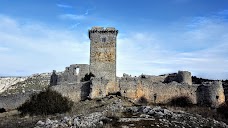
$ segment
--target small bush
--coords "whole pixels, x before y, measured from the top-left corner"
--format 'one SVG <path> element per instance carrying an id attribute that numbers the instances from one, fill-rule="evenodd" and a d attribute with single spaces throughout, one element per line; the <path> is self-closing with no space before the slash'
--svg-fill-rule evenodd
<path id="1" fill-rule="evenodd" d="M 222 115 L 226 118 L 228 118 L 228 106 L 227 102 L 228 104 L 227 100 L 226 102 L 222 104 L 217 108 L 217 112 Z"/>
<path id="2" fill-rule="evenodd" d="M 190 97 L 184 96 L 179 96 L 181 97 L 177 97 L 173 98 L 170 102 L 170 105 L 175 106 L 181 107 L 185 107 L 192 106 L 192 101 L 188 98 Z"/>
<path id="3" fill-rule="evenodd" d="M 146 78 L 146 76 L 142 74 L 141 77 L 142 78 Z"/>
<path id="4" fill-rule="evenodd" d="M 65 97 L 62 97 L 62 95 L 54 91 L 48 89 L 47 91 L 43 92 L 42 92 L 38 94 L 33 95 L 30 100 L 26 101 L 23 105 L 18 108 L 19 111 L 24 115 L 24 114 L 37 115 L 46 115 L 58 113 L 63 113 L 69 111 L 73 105 L 73 102 L 69 100 Z"/>
<path id="5" fill-rule="evenodd" d="M 138 100 L 138 103 L 143 105 L 147 105 L 148 101 L 143 95 L 142 98 L 141 96 Z"/>
<path id="6" fill-rule="evenodd" d="M 121 92 L 117 91 L 119 92 L 109 93 L 108 92 L 108 97 L 110 95 L 121 96 Z"/>

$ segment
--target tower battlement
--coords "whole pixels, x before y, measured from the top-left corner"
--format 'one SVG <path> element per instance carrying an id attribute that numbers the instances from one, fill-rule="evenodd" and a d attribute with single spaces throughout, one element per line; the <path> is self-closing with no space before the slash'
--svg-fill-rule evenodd
<path id="1" fill-rule="evenodd" d="M 97 33 L 102 34 L 109 34 L 107 33 L 111 34 L 114 34 L 116 37 L 118 33 L 118 29 L 117 31 L 114 27 L 105 27 L 107 28 L 103 27 L 91 27 L 93 28 L 89 30 L 88 33 L 90 40 L 91 38 L 91 34 Z"/>

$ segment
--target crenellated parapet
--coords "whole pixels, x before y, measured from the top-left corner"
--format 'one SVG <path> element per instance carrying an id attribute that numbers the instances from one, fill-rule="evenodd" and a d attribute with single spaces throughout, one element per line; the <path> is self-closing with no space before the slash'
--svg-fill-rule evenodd
<path id="1" fill-rule="evenodd" d="M 115 36 L 117 36 L 118 32 L 118 30 L 117 30 L 113 27 L 105 27 L 107 28 L 103 27 L 91 27 L 93 28 L 89 30 L 88 33 L 90 39 L 91 39 L 91 35 L 95 33 L 104 34 L 108 34 L 109 33 Z"/>

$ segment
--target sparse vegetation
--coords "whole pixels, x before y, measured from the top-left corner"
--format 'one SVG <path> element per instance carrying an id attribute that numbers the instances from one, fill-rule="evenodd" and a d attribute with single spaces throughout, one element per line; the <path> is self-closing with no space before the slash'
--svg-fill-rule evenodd
<path id="1" fill-rule="evenodd" d="M 138 101 L 138 103 L 143 105 L 147 105 L 148 101 L 145 97 L 140 97 Z"/>
<path id="2" fill-rule="evenodd" d="M 88 75 L 88 73 L 84 76 L 85 77 L 81 79 L 81 82 L 88 81 L 92 78 L 90 77 L 95 77 L 95 75 L 90 72 Z"/>
<path id="3" fill-rule="evenodd" d="M 202 78 L 195 77 L 197 76 L 192 76 L 192 82 L 195 84 L 202 84 L 204 82 L 211 82 L 215 80 L 206 79 Z"/>
<path id="4" fill-rule="evenodd" d="M 65 97 L 60 96 L 62 95 L 54 91 L 48 89 L 47 91 L 42 92 L 38 94 L 34 94 L 31 98 L 31 99 L 27 101 L 21 106 L 17 109 L 23 114 L 38 115 L 46 115 L 58 113 L 62 113 L 66 112 L 70 110 L 73 104 L 74 103 L 67 98 Z"/>

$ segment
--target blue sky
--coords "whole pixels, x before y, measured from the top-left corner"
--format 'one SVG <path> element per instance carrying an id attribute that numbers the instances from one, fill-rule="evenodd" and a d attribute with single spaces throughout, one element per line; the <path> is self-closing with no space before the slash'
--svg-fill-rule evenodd
<path id="1" fill-rule="evenodd" d="M 89 63 L 89 47 L 88 30 L 93 26 L 115 27 L 119 32 L 117 43 L 117 75 L 120 76 L 124 73 L 135 75 L 146 74 L 156 75 L 175 72 L 179 70 L 187 70 L 192 72 L 192 74 L 200 77 L 216 79 L 228 79 L 228 0 L 222 0 L 217 1 L 213 0 L 116 0 L 57 0 L 22 0 L 18 1 L 14 0 L 0 0 L 0 75 L 5 75 L 9 76 L 30 75 L 35 73 L 50 72 L 54 69 L 58 71 L 63 71 L 66 66 L 77 63 Z"/>

